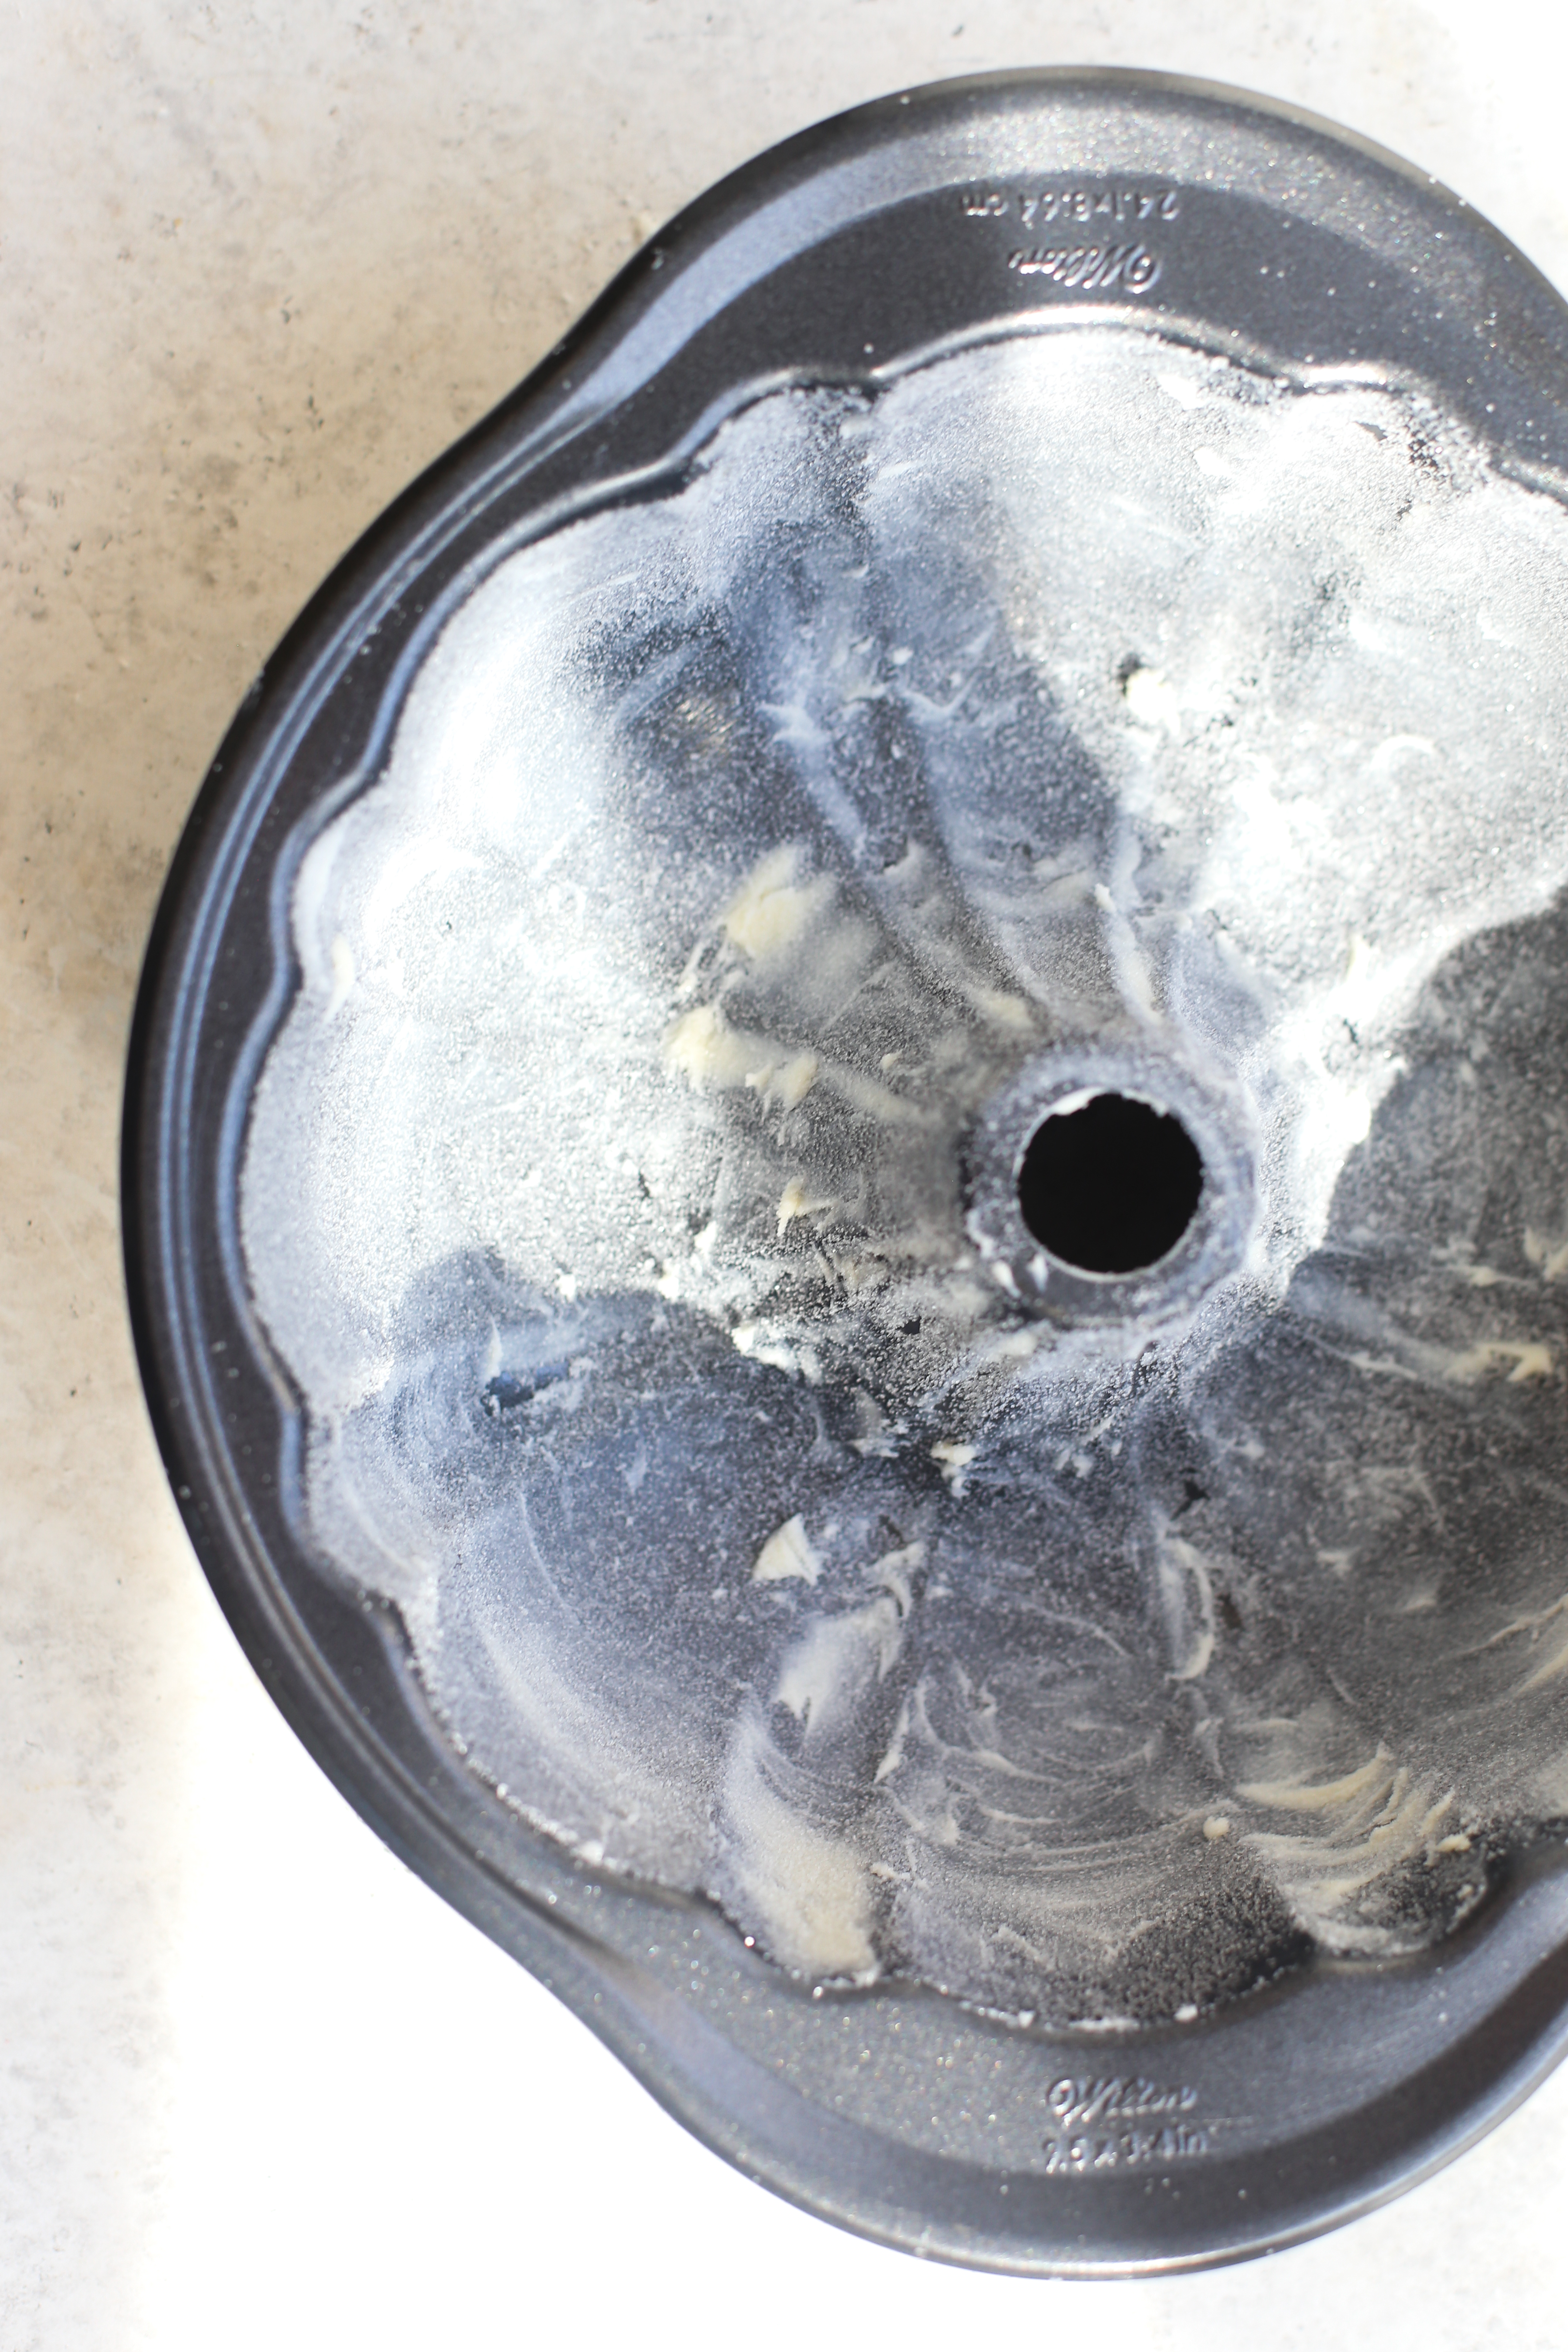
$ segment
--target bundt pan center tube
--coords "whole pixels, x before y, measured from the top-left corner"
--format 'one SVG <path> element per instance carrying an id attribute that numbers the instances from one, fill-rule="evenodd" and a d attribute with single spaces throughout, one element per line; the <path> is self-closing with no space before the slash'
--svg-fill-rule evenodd
<path id="1" fill-rule="evenodd" d="M 1254 98 L 1149 74 L 1002 75 L 895 96 L 805 133 L 720 185 L 642 251 L 542 370 L 401 499 L 325 585 L 247 698 L 181 842 L 151 945 L 131 1048 L 124 1158 L 128 1278 L 149 1404 L 192 1540 L 257 1670 L 325 1769 L 396 1852 L 583 2015 L 678 2117 L 753 2177 L 829 2219 L 911 2251 L 1000 2269 L 1090 2275 L 1190 2265 L 1270 2249 L 1366 2209 L 1460 2150 L 1556 2062 L 1568 1998 L 1568 321 L 1553 291 L 1457 197 L 1350 134 Z"/>

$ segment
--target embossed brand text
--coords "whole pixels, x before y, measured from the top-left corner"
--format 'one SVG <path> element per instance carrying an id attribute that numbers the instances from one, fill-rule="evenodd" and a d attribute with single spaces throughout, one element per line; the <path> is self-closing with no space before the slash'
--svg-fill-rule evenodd
<path id="1" fill-rule="evenodd" d="M 1047 2173 L 1081 2172 L 1171 2161 L 1206 2154 L 1209 2144 L 1207 2132 L 1192 2123 L 1166 2119 L 1188 2114 L 1196 2105 L 1197 2094 L 1194 2086 L 1162 2084 L 1139 2075 L 1057 2079 L 1047 2090 L 1047 2102 L 1058 2130 L 1043 2141 Z"/>
<path id="2" fill-rule="evenodd" d="M 1058 2078 L 1048 2088 L 1046 2101 L 1058 2123 L 1067 2128 L 1091 2126 L 1099 2122 L 1188 2112 L 1197 2105 L 1197 2091 L 1190 2085 L 1162 2085 L 1143 2077 Z"/>
<path id="3" fill-rule="evenodd" d="M 1119 283 L 1131 292 L 1145 292 L 1155 283 L 1160 272 L 1160 261 L 1142 245 L 1128 244 L 1113 247 L 1068 247 L 1015 250 L 1009 254 L 1007 266 L 1024 275 L 1043 275 L 1058 284 L 1088 290 L 1110 289 Z"/>

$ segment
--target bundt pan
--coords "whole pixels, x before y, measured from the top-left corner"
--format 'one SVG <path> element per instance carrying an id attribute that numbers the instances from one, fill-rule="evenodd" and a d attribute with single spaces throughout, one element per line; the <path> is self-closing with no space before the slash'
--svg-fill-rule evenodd
<path id="1" fill-rule="evenodd" d="M 643 250 L 546 365 L 405 496 L 333 574 L 247 696 L 182 841 L 151 946 L 131 1051 L 124 1166 L 129 1286 L 150 1405 L 191 1538 L 256 1668 L 326 1770 L 396 1852 L 584 2016 L 676 2116 L 752 2177 L 831 2220 L 913 2251 L 1000 2269 L 1087 2274 L 1188 2265 L 1272 2248 L 1368 2208 L 1465 2147 L 1557 2060 L 1568 2006 L 1568 321 L 1549 286 L 1458 198 L 1363 142 L 1260 100 L 1142 73 L 1005 75 L 891 97 L 796 138 L 718 187 Z"/>

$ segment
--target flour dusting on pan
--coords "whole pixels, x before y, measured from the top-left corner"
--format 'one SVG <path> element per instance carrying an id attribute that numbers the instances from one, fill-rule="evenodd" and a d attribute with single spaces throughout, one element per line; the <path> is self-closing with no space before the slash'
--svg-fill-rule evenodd
<path id="1" fill-rule="evenodd" d="M 384 770 L 309 847 L 292 900 L 300 986 L 258 1085 L 243 1171 L 243 1242 L 258 1308 L 304 1402 L 311 1537 L 335 1571 L 398 1604 L 432 1701 L 477 1771 L 593 1864 L 710 1895 L 784 1966 L 819 1979 L 902 1974 L 1006 2014 L 1157 2019 L 1238 1992 L 1309 1948 L 1381 1955 L 1428 1943 L 1477 1906 L 1503 1856 L 1568 1806 L 1568 520 L 1417 401 L 1366 385 L 1300 390 L 1124 330 L 1078 328 L 965 352 L 879 390 L 777 393 L 723 427 L 684 478 L 513 554 L 472 591 L 412 682 Z M 1016 1276 L 973 1205 L 980 1138 L 1090 1066 L 1193 1115 L 1225 1247 L 1179 1294 L 1156 1271 L 1122 1316 L 1080 1313 L 1047 1263 Z"/>

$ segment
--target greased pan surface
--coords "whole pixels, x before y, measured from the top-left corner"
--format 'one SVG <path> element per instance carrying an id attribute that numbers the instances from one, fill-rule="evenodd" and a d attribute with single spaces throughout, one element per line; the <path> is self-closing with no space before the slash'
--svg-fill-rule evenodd
<path id="1" fill-rule="evenodd" d="M 396 1851 L 584 2014 L 684 2122 L 759 2179 L 868 2235 L 987 2266 L 1090 2274 L 1227 2258 L 1321 2229 L 1419 2177 L 1505 2111 L 1558 2055 L 1563 1985 L 1559 1253 L 1568 1204 L 1560 1147 L 1563 311 L 1530 268 L 1446 192 L 1327 127 L 1223 91 L 1135 74 L 1002 76 L 893 98 L 804 135 L 719 187 L 646 248 L 548 365 L 406 495 L 323 588 L 247 699 L 181 845 L 150 951 L 132 1044 L 125 1142 L 128 1268 L 147 1393 L 192 1538 L 249 1654 L 313 1753 Z M 1098 1103 L 1122 1121 L 1087 1187 L 1030 1157 Z M 1189 1198 L 1155 1146 L 1174 1129 L 1202 1175 Z"/>

